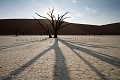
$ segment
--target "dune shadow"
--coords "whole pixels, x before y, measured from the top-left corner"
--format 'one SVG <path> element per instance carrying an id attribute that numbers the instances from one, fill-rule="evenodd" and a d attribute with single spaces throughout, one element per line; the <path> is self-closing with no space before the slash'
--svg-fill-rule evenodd
<path id="1" fill-rule="evenodd" d="M 33 43 L 39 42 L 43 42 L 47 40 L 48 39 L 50 38 L 46 38 L 38 41 L 33 41 L 25 42 L 17 43 L 14 45 L 9 45 L 0 47 L 0 50 L 10 48 L 14 47 L 21 46 Z"/>
<path id="2" fill-rule="evenodd" d="M 61 44 L 62 43 L 72 50 L 80 59 L 84 61 L 84 63 L 90 67 L 94 72 L 96 72 L 97 75 L 103 80 L 108 80 L 108 78 L 103 74 L 95 67 L 81 56 L 81 55 L 74 50 L 74 45 L 68 43 L 63 40 L 60 40 Z"/>

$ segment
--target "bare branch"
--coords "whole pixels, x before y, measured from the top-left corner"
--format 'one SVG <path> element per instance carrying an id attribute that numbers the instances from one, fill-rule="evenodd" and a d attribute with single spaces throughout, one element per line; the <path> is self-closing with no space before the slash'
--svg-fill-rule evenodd
<path id="1" fill-rule="evenodd" d="M 71 13 L 67 11 L 67 12 L 60 16 L 60 20 L 62 20 L 65 15 L 69 13 Z"/>
<path id="2" fill-rule="evenodd" d="M 38 28 L 42 30 L 45 30 L 42 28 L 37 26 L 33 28 Z"/>
<path id="3" fill-rule="evenodd" d="M 53 6 L 52 13 L 54 12 L 54 8 Z"/>
<path id="4" fill-rule="evenodd" d="M 59 18 L 57 24 L 59 25 L 57 26 L 59 30 L 60 26 L 65 22 L 63 20 L 67 19 L 65 18 L 69 18 L 71 17 L 66 17 L 64 18 L 65 15 L 69 13 L 71 12 L 67 12 L 65 13 L 59 17 L 57 18 Z"/>
<path id="5" fill-rule="evenodd" d="M 52 24 L 53 29 L 55 29 L 54 22 L 54 20 L 55 16 L 53 14 L 54 10 L 54 6 L 51 12 L 49 8 L 49 12 L 52 14 L 50 16 L 52 20 L 51 24 Z"/>
<path id="6" fill-rule="evenodd" d="M 71 24 L 69 23 L 65 25 L 58 28 L 59 29 L 61 29 Z"/>
<path id="7" fill-rule="evenodd" d="M 51 15 L 48 13 L 47 13 L 50 18 L 51 18 Z"/>
<path id="8" fill-rule="evenodd" d="M 55 16 L 55 22 L 56 30 L 58 28 L 58 24 L 60 16 L 59 18 L 59 14 L 58 13 L 58 17 L 57 20 Z"/>
<path id="9" fill-rule="evenodd" d="M 65 19 L 70 18 L 72 17 L 66 17 L 60 20 L 62 21 L 59 21 L 59 27 L 63 24 Z"/>
<path id="10" fill-rule="evenodd" d="M 37 13 L 34 14 L 37 14 L 39 17 L 44 18 L 48 18 L 43 16 L 42 16 Z"/>
<path id="11" fill-rule="evenodd" d="M 49 13 L 47 13 L 52 20 L 52 21 L 51 23 L 49 19 L 49 21 L 51 24 L 54 30 L 55 28 L 54 23 L 54 19 L 56 19 L 54 15 L 53 16 L 54 8 L 53 6 L 52 12 L 49 8 L 50 15 Z"/>
<path id="12" fill-rule="evenodd" d="M 46 22 L 45 23 L 47 27 L 48 31 L 49 33 L 49 28 Z"/>
<path id="13" fill-rule="evenodd" d="M 52 10 L 49 9 L 49 11 L 51 15 L 49 16 L 53 17 L 54 8 L 54 6 Z"/>
<path id="14" fill-rule="evenodd" d="M 60 18 L 59 13 L 58 15 L 58 21 Z"/>
<path id="15" fill-rule="evenodd" d="M 52 24 L 52 22 L 46 17 L 42 16 L 37 13 L 36 13 L 39 17 L 46 18 L 44 19 L 48 20 L 48 22 Z"/>
<path id="16" fill-rule="evenodd" d="M 72 18 L 70 17 L 66 17 L 62 19 L 62 21 L 68 18 Z"/>
<path id="17" fill-rule="evenodd" d="M 49 8 L 50 15 L 52 13 Z"/>
<path id="18" fill-rule="evenodd" d="M 56 21 L 57 20 L 54 14 L 53 17 L 55 20 Z"/>
<path id="19" fill-rule="evenodd" d="M 40 26 L 46 31 L 47 31 L 45 27 L 44 27 L 40 21 L 33 16 Z"/>

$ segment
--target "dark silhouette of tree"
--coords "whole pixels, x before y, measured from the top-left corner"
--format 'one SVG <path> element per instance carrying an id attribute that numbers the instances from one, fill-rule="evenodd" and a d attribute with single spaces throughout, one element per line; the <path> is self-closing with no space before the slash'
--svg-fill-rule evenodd
<path id="1" fill-rule="evenodd" d="M 15 36 L 18 36 L 18 27 L 16 26 L 14 26 L 13 29 Z"/>
<path id="2" fill-rule="evenodd" d="M 70 12 L 63 13 L 65 14 L 61 15 L 58 14 L 57 18 L 54 14 L 54 6 L 52 10 L 49 9 L 49 13 L 46 14 L 51 18 L 49 19 L 46 17 L 42 16 L 37 13 L 34 14 L 36 14 L 40 17 L 45 19 L 51 24 L 54 31 L 54 38 L 57 38 L 58 36 L 58 31 L 63 28 L 69 25 L 70 23 L 63 24 L 66 23 L 63 21 L 67 18 L 71 18 L 69 17 L 64 17 Z M 36 19 L 38 23 L 41 27 L 38 28 L 47 32 L 49 36 L 49 38 L 53 38 L 52 37 L 50 33 L 49 28 L 46 22 L 45 23 L 47 27 L 47 28 L 44 26 L 43 25 L 39 20 L 34 17 L 35 19 L 35 21 Z"/>
<path id="3" fill-rule="evenodd" d="M 15 35 L 18 36 L 18 29 L 15 29 Z"/>

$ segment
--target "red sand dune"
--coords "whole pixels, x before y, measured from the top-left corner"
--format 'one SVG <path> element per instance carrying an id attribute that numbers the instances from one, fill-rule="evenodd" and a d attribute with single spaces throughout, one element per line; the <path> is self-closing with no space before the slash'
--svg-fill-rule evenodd
<path id="1" fill-rule="evenodd" d="M 42 35 L 46 34 L 46 32 L 35 27 L 40 26 L 36 23 L 38 22 L 34 19 L 0 19 L 0 35 L 14 35 L 16 30 L 17 30 L 19 35 L 25 34 L 26 35 L 39 35 L 43 34 Z M 59 29 L 59 34 L 62 35 L 120 35 L 120 23 L 109 24 L 100 26 L 94 25 L 81 24 L 77 24 L 71 23 L 70 25 L 66 27 L 61 29 L 60 31 Z M 53 30 L 51 26 L 46 20 L 40 19 L 40 20 L 44 25 L 44 22 L 47 22 L 51 32 L 53 35 Z M 66 21 L 65 25 L 67 23 Z"/>

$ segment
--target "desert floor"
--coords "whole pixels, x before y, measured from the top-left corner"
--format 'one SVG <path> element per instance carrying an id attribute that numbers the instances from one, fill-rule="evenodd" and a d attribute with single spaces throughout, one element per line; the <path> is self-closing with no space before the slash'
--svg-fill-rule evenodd
<path id="1" fill-rule="evenodd" d="M 58 39 L 50 39 L 46 36 L 17 36 L 19 37 L 11 36 L 0 36 L 0 80 L 120 80 L 120 36 L 69 36 L 64 36 L 60 35 Z"/>

